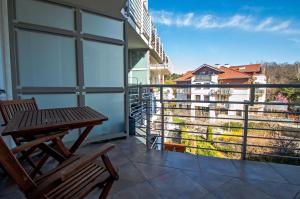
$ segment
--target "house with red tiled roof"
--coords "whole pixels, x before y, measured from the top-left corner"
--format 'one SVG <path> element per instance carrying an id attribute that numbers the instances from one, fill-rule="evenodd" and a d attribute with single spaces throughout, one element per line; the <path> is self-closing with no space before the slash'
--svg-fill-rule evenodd
<path id="1" fill-rule="evenodd" d="M 239 104 L 233 104 L 225 103 L 227 101 L 242 101 L 249 100 L 250 90 L 241 88 L 213 88 L 203 86 L 205 87 L 177 88 L 176 97 L 179 100 L 192 100 L 192 103 L 181 102 L 177 103 L 177 107 L 187 108 L 191 108 L 193 115 L 203 114 L 207 114 L 215 118 L 219 113 L 231 115 L 242 115 L 243 106 Z M 262 74 L 261 65 L 259 64 L 244 65 L 238 66 L 215 66 L 204 64 L 192 71 L 188 71 L 180 77 L 175 80 L 176 84 L 195 84 L 199 85 L 210 84 L 251 84 L 255 83 L 264 84 L 266 83 L 266 78 L 264 74 Z M 266 97 L 266 91 L 262 89 L 256 96 L 255 101 L 264 102 Z M 212 101 L 222 101 L 223 103 L 208 103 Z M 263 110 L 263 106 L 259 107 L 255 107 L 259 110 Z M 211 107 L 215 107 L 213 112 Z M 219 109 L 221 111 L 215 111 Z"/>

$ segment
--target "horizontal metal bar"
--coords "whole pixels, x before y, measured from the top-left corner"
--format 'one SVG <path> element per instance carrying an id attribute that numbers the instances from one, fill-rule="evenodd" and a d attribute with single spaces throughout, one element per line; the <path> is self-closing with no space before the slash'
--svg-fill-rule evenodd
<path id="1" fill-rule="evenodd" d="M 95 35 L 90 35 L 92 34 L 83 33 L 85 34 L 81 34 L 81 36 L 83 39 L 92 41 L 106 43 L 115 45 L 119 45 L 120 46 L 125 45 L 125 42 L 121 40 L 109 38 Z"/>
<path id="2" fill-rule="evenodd" d="M 74 31 L 66 30 L 58 28 L 51 27 L 40 25 L 32 24 L 23 22 L 19 22 L 15 21 L 14 24 L 15 27 L 19 29 L 27 30 L 35 32 L 40 32 L 45 33 L 58 35 L 68 37 L 76 37 L 76 32 Z"/>
<path id="3" fill-rule="evenodd" d="M 17 89 L 16 89 L 18 93 L 23 94 L 56 94 L 65 93 L 72 94 L 70 93 L 77 94 L 75 93 L 79 91 L 76 87 L 22 87 Z"/>
<path id="4" fill-rule="evenodd" d="M 206 132 L 193 131 L 189 131 L 183 130 L 185 131 L 180 131 L 180 133 L 190 133 L 195 134 L 205 135 L 208 133 Z M 224 134 L 214 133 L 210 133 L 208 134 L 223 136 L 237 137 L 242 138 L 243 136 L 236 135 L 232 134 Z M 165 131 L 174 132 L 175 132 L 179 133 L 179 132 L 175 130 L 165 129 Z M 151 130 L 157 131 L 161 131 L 161 129 L 153 129 Z"/>
<path id="5" fill-rule="evenodd" d="M 153 84 L 141 85 L 137 85 L 129 86 L 129 88 L 137 88 L 141 87 L 146 88 L 300 88 L 300 84 L 296 83 L 292 83 L 294 84 Z"/>
<path id="6" fill-rule="evenodd" d="M 281 147 L 271 146 L 259 145 L 247 144 L 247 147 L 255 147 L 264 148 L 279 149 L 288 149 L 285 147 Z M 299 151 L 300 149 L 300 148 L 296 148 L 291 150 L 295 151 Z"/>
<path id="7" fill-rule="evenodd" d="M 239 151 L 225 150 L 219 149 L 207 148 L 203 147 L 199 147 L 187 146 L 187 145 L 184 147 L 198 149 L 212 151 L 216 151 L 228 153 L 236 153 L 241 154 L 241 152 Z"/>
<path id="8" fill-rule="evenodd" d="M 241 118 L 232 118 L 218 117 L 202 116 L 183 115 L 165 115 L 163 116 L 176 117 L 192 118 L 205 119 L 213 119 L 230 120 L 235 120 L 242 121 L 245 119 Z M 248 121 L 257 121 L 262 122 L 283 123 L 300 123 L 300 121 L 299 120 L 295 121 L 281 120 L 273 120 L 275 119 L 270 120 L 271 118 L 269 119 L 248 119 Z M 150 114 L 152 115 L 161 116 L 161 114 Z"/>
<path id="9" fill-rule="evenodd" d="M 83 89 L 82 88 L 83 92 L 90 93 L 121 93 L 125 92 L 125 89 L 122 87 L 87 87 Z"/>
<path id="10" fill-rule="evenodd" d="M 168 102 L 185 103 L 199 103 L 214 104 L 218 104 L 216 103 L 223 104 L 235 104 L 252 105 L 252 104 L 255 105 L 300 105 L 300 103 L 291 103 L 273 102 L 256 102 L 250 103 L 250 101 L 216 101 L 218 100 L 214 101 L 196 100 L 163 100 L 163 102 Z M 161 100 L 152 100 L 158 102 Z"/>
<path id="11" fill-rule="evenodd" d="M 264 137 L 258 136 L 249 136 L 248 134 L 248 138 L 251 139 L 263 139 L 272 140 L 285 141 L 300 142 L 300 139 L 295 139 L 279 138 Z M 178 130 L 166 129 L 164 130 L 166 131 L 179 133 L 183 133 L 181 132 L 196 134 L 205 135 L 208 133 L 206 132 L 192 131 L 188 131 L 186 130 L 178 132 Z M 242 135 L 228 134 L 216 133 L 212 132 L 209 134 L 217 136 L 221 136 L 236 137 L 240 138 L 244 137 Z M 154 131 L 161 131 L 161 129 L 151 129 Z"/>
<path id="12" fill-rule="evenodd" d="M 295 139 L 281 138 L 275 138 L 267 137 L 253 136 L 249 136 L 248 134 L 248 139 L 263 139 L 272 140 L 283 141 L 287 141 L 300 142 L 300 139 Z"/>
<path id="13" fill-rule="evenodd" d="M 213 141 L 205 140 L 203 137 L 203 140 L 195 139 L 188 138 L 184 138 L 180 137 L 182 138 L 175 137 L 165 136 L 165 138 L 173 139 L 178 140 L 185 140 L 194 141 L 198 141 L 210 143 L 222 144 L 233 145 L 242 146 L 242 144 L 240 143 L 222 142 L 220 141 Z"/>
<path id="14" fill-rule="evenodd" d="M 208 126 L 215 127 L 226 128 L 239 129 L 243 129 L 243 127 L 231 127 L 218 125 L 202 124 L 186 123 L 180 123 L 168 122 L 164 122 L 167 124 L 183 125 L 190 126 L 205 126 L 210 127 Z M 286 129 L 275 129 L 259 128 L 250 128 L 250 127 L 247 129 L 252 130 L 257 130 L 268 131 L 272 131 L 289 132 L 295 132 L 300 133 L 300 130 L 295 131 Z M 152 123 L 162 123 L 159 121 L 155 121 Z"/>
<path id="15" fill-rule="evenodd" d="M 291 159 L 298 159 L 296 160 L 300 159 L 300 156 L 296 157 L 298 156 L 285 156 L 273 154 L 265 154 L 251 153 L 247 153 L 247 155 L 256 156 L 272 157 L 282 158 Z"/>
<path id="16" fill-rule="evenodd" d="M 260 113 L 270 113 L 287 114 L 300 114 L 300 112 L 281 111 L 266 111 L 250 110 L 247 112 Z M 209 107 L 209 110 L 222 111 L 224 110 L 229 111 L 240 111 L 244 112 L 243 108 L 242 110 L 235 109 L 219 108 L 213 108 Z M 198 109 L 192 108 L 180 107 L 182 108 L 178 107 L 165 107 L 165 109 L 168 109 L 173 110 L 171 109 L 177 110 L 175 109 L 182 110 L 200 110 Z M 159 106 L 158 108 L 160 108 Z M 250 107 L 251 109 L 251 106 Z"/>
<path id="17" fill-rule="evenodd" d="M 206 119 L 216 119 L 231 120 L 239 120 L 243 121 L 245 119 L 241 118 L 228 118 L 218 117 L 202 116 L 196 116 L 180 115 L 163 115 L 167 117 L 167 116 L 172 117 L 184 117 L 191 118 Z M 160 114 L 154 114 L 152 115 L 161 116 L 161 114 Z"/>

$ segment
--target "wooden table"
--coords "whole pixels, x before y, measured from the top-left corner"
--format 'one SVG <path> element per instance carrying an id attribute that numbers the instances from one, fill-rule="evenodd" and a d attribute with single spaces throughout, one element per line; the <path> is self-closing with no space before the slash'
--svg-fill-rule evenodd
<path id="1" fill-rule="evenodd" d="M 33 111 L 24 111 L 16 113 L 14 117 L 7 125 L 2 134 L 3 136 L 9 135 L 22 138 L 31 140 L 37 136 L 42 137 L 43 135 L 46 136 L 52 133 L 66 131 L 81 128 L 85 128 L 78 138 L 68 150 L 60 139 L 55 141 L 63 153 L 59 153 L 52 148 L 45 144 L 40 145 L 39 148 L 46 152 L 56 159 L 61 162 L 63 161 L 75 152 L 79 147 L 91 131 L 95 125 L 101 124 L 108 119 L 107 117 L 89 107 L 72 107 L 70 108 L 44 109 Z"/>

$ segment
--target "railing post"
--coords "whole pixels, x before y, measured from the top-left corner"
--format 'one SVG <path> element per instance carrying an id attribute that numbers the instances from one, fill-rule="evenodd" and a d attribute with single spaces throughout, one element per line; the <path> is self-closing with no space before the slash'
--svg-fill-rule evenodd
<path id="1" fill-rule="evenodd" d="M 249 105 L 249 101 L 245 101 L 244 108 L 244 119 L 243 134 L 243 138 L 242 149 L 241 153 L 242 151 L 241 159 L 244 160 L 246 159 L 247 149 L 247 144 L 248 128 L 248 121 Z"/>
<path id="2" fill-rule="evenodd" d="M 142 125 L 143 125 L 143 102 L 144 104 L 143 99 L 143 93 L 142 86 L 139 86 L 138 89 L 138 100 L 139 108 L 138 106 L 139 112 L 139 117 L 140 115 L 139 120 L 139 124 Z"/>
<path id="3" fill-rule="evenodd" d="M 146 104 L 146 146 L 148 151 L 150 148 L 150 142 L 149 144 L 150 136 L 150 113 L 151 115 L 150 110 L 151 110 L 150 105 L 151 107 L 150 103 L 150 99 L 151 98 L 147 99 Z"/>
<path id="4" fill-rule="evenodd" d="M 163 93 L 163 87 L 161 87 L 160 90 L 160 95 L 161 111 L 161 150 L 163 153 L 164 149 L 164 108 Z"/>
<path id="5" fill-rule="evenodd" d="M 255 87 L 251 87 L 250 90 L 250 97 L 249 95 L 250 99 L 249 97 L 250 103 L 250 105 L 253 106 L 254 105 L 255 97 Z"/>

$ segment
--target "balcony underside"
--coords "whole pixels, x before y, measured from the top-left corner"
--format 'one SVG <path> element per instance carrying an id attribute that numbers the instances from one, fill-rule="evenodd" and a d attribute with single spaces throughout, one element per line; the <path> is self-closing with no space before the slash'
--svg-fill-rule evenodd
<path id="1" fill-rule="evenodd" d="M 126 28 L 128 40 L 128 49 L 149 49 L 149 47 L 147 43 L 145 41 L 141 36 L 134 28 L 131 24 L 127 24 Z M 134 26 L 134 22 L 132 22 L 133 24 Z M 128 23 L 127 21 L 126 23 Z"/>
<path id="2" fill-rule="evenodd" d="M 162 153 L 159 151 L 153 150 L 147 151 L 145 145 L 136 138 L 134 137 L 125 140 L 114 141 L 117 146 L 109 155 L 112 160 L 114 165 L 119 169 L 120 180 L 115 183 L 109 197 L 114 199 L 139 198 L 187 198 L 191 199 L 196 198 L 224 199 L 257 198 L 270 199 L 274 198 L 287 199 L 297 198 L 298 191 L 300 190 L 300 167 L 288 165 L 250 161 L 233 160 L 191 155 L 185 153 L 167 152 Z M 22 194 L 9 178 L 0 176 L 0 198 L 25 198 Z M 89 144 L 81 148 L 80 153 L 88 153 L 99 148 L 100 144 Z M 98 194 L 95 190 L 88 198 L 97 198 Z M 49 162 L 47 166 L 50 167 L 54 162 Z"/>

